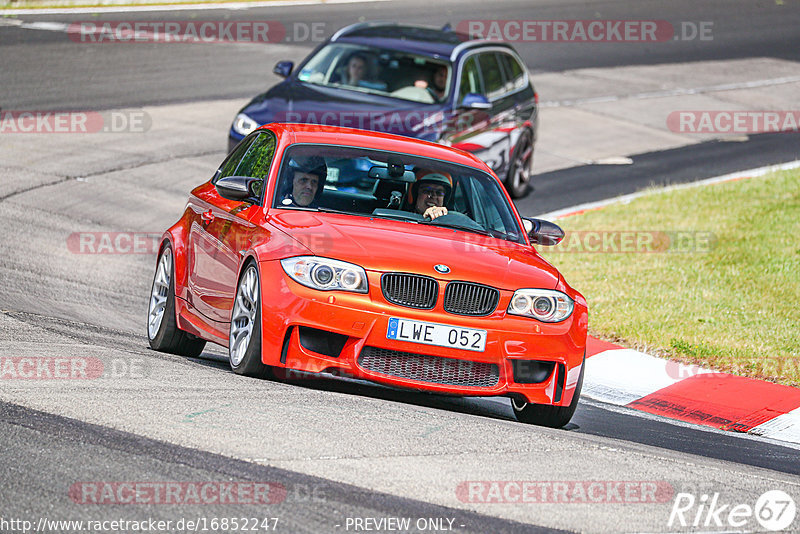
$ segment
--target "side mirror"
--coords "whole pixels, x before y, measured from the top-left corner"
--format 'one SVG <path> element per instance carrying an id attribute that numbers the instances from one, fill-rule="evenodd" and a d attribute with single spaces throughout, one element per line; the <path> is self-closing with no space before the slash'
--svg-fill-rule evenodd
<path id="1" fill-rule="evenodd" d="M 532 244 L 550 246 L 557 245 L 563 238 L 565 234 L 562 228 L 554 223 L 544 220 L 523 218 L 523 224 Z"/>
<path id="2" fill-rule="evenodd" d="M 294 65 L 292 61 L 279 61 L 273 69 L 273 73 L 284 78 L 288 77 L 291 73 L 293 69 Z"/>
<path id="3" fill-rule="evenodd" d="M 236 201 L 247 201 L 260 196 L 260 191 L 256 191 L 257 185 L 263 181 L 254 177 L 236 176 L 230 176 L 219 179 L 215 184 L 216 189 L 220 196 L 226 199 Z"/>
<path id="4" fill-rule="evenodd" d="M 491 107 L 491 103 L 485 95 L 474 93 L 468 93 L 464 98 L 461 103 L 459 107 L 468 109 L 485 110 L 489 110 Z"/>

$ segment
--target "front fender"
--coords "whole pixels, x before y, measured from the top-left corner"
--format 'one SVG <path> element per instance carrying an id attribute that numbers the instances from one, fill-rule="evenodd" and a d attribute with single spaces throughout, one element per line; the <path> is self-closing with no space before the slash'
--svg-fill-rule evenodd
<path id="1" fill-rule="evenodd" d="M 174 280 L 176 296 L 185 300 L 187 299 L 188 272 L 188 230 L 191 223 L 192 212 L 187 205 L 183 215 L 179 221 L 165 231 L 162 237 L 159 247 L 159 255 L 168 242 L 173 249 Z"/>

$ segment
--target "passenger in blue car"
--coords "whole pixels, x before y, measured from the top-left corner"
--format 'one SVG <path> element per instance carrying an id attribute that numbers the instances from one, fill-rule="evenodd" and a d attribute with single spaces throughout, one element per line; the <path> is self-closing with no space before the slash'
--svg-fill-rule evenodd
<path id="1" fill-rule="evenodd" d="M 371 62 L 366 54 L 357 51 L 351 54 L 346 63 L 346 67 L 342 83 L 353 86 L 384 91 L 387 87 L 385 82 L 371 80 L 372 76 Z"/>
<path id="2" fill-rule="evenodd" d="M 347 63 L 345 84 L 357 86 L 366 76 L 368 67 L 366 58 L 363 54 L 356 52 L 351 55 Z"/>
<path id="3" fill-rule="evenodd" d="M 284 193 L 281 202 L 281 206 L 306 207 L 316 207 L 323 190 L 327 174 L 327 167 L 323 158 L 316 157 L 298 159 L 291 159 L 284 173 L 283 182 Z"/>

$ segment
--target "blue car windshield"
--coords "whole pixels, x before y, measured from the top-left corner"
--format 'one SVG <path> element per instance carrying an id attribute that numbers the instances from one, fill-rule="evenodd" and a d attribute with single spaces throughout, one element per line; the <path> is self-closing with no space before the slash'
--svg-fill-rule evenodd
<path id="1" fill-rule="evenodd" d="M 525 239 L 513 210 L 497 178 L 475 168 L 410 154 L 342 146 L 311 144 L 296 144 L 287 148 L 284 153 L 272 207 L 277 208 L 342 213 L 354 216 L 389 219 L 448 227 L 524 244 Z M 425 210 L 432 205 L 447 207 L 447 214 L 432 220 L 424 216 Z"/>
<path id="2" fill-rule="evenodd" d="M 297 79 L 302 82 L 312 84 L 381 95 L 421 103 L 432 104 L 447 100 L 452 74 L 451 64 L 419 55 L 395 50 L 375 48 L 353 44 L 333 43 L 324 47 L 313 56 L 297 74 Z"/>

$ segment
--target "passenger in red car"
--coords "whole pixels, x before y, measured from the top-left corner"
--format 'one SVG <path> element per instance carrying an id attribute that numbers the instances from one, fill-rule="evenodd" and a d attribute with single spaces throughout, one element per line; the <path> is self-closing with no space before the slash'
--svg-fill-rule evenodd
<path id="1" fill-rule="evenodd" d="M 311 204 L 315 196 L 319 186 L 319 177 L 313 174 L 301 172 L 296 172 L 293 181 L 293 189 L 292 196 L 295 203 L 299 206 L 307 206 Z"/>
<path id="2" fill-rule="evenodd" d="M 433 219 L 447 214 L 448 210 L 445 205 L 449 199 L 452 188 L 452 178 L 448 173 L 423 170 L 417 172 L 417 180 L 412 186 L 408 202 L 413 203 L 414 211 L 427 218 Z"/>
<path id="3" fill-rule="evenodd" d="M 289 176 L 285 179 L 287 184 L 291 181 L 291 187 L 284 196 L 282 203 L 285 206 L 314 207 L 322 191 L 327 174 L 327 166 L 322 158 L 313 157 L 300 160 L 291 160 L 289 164 Z"/>

